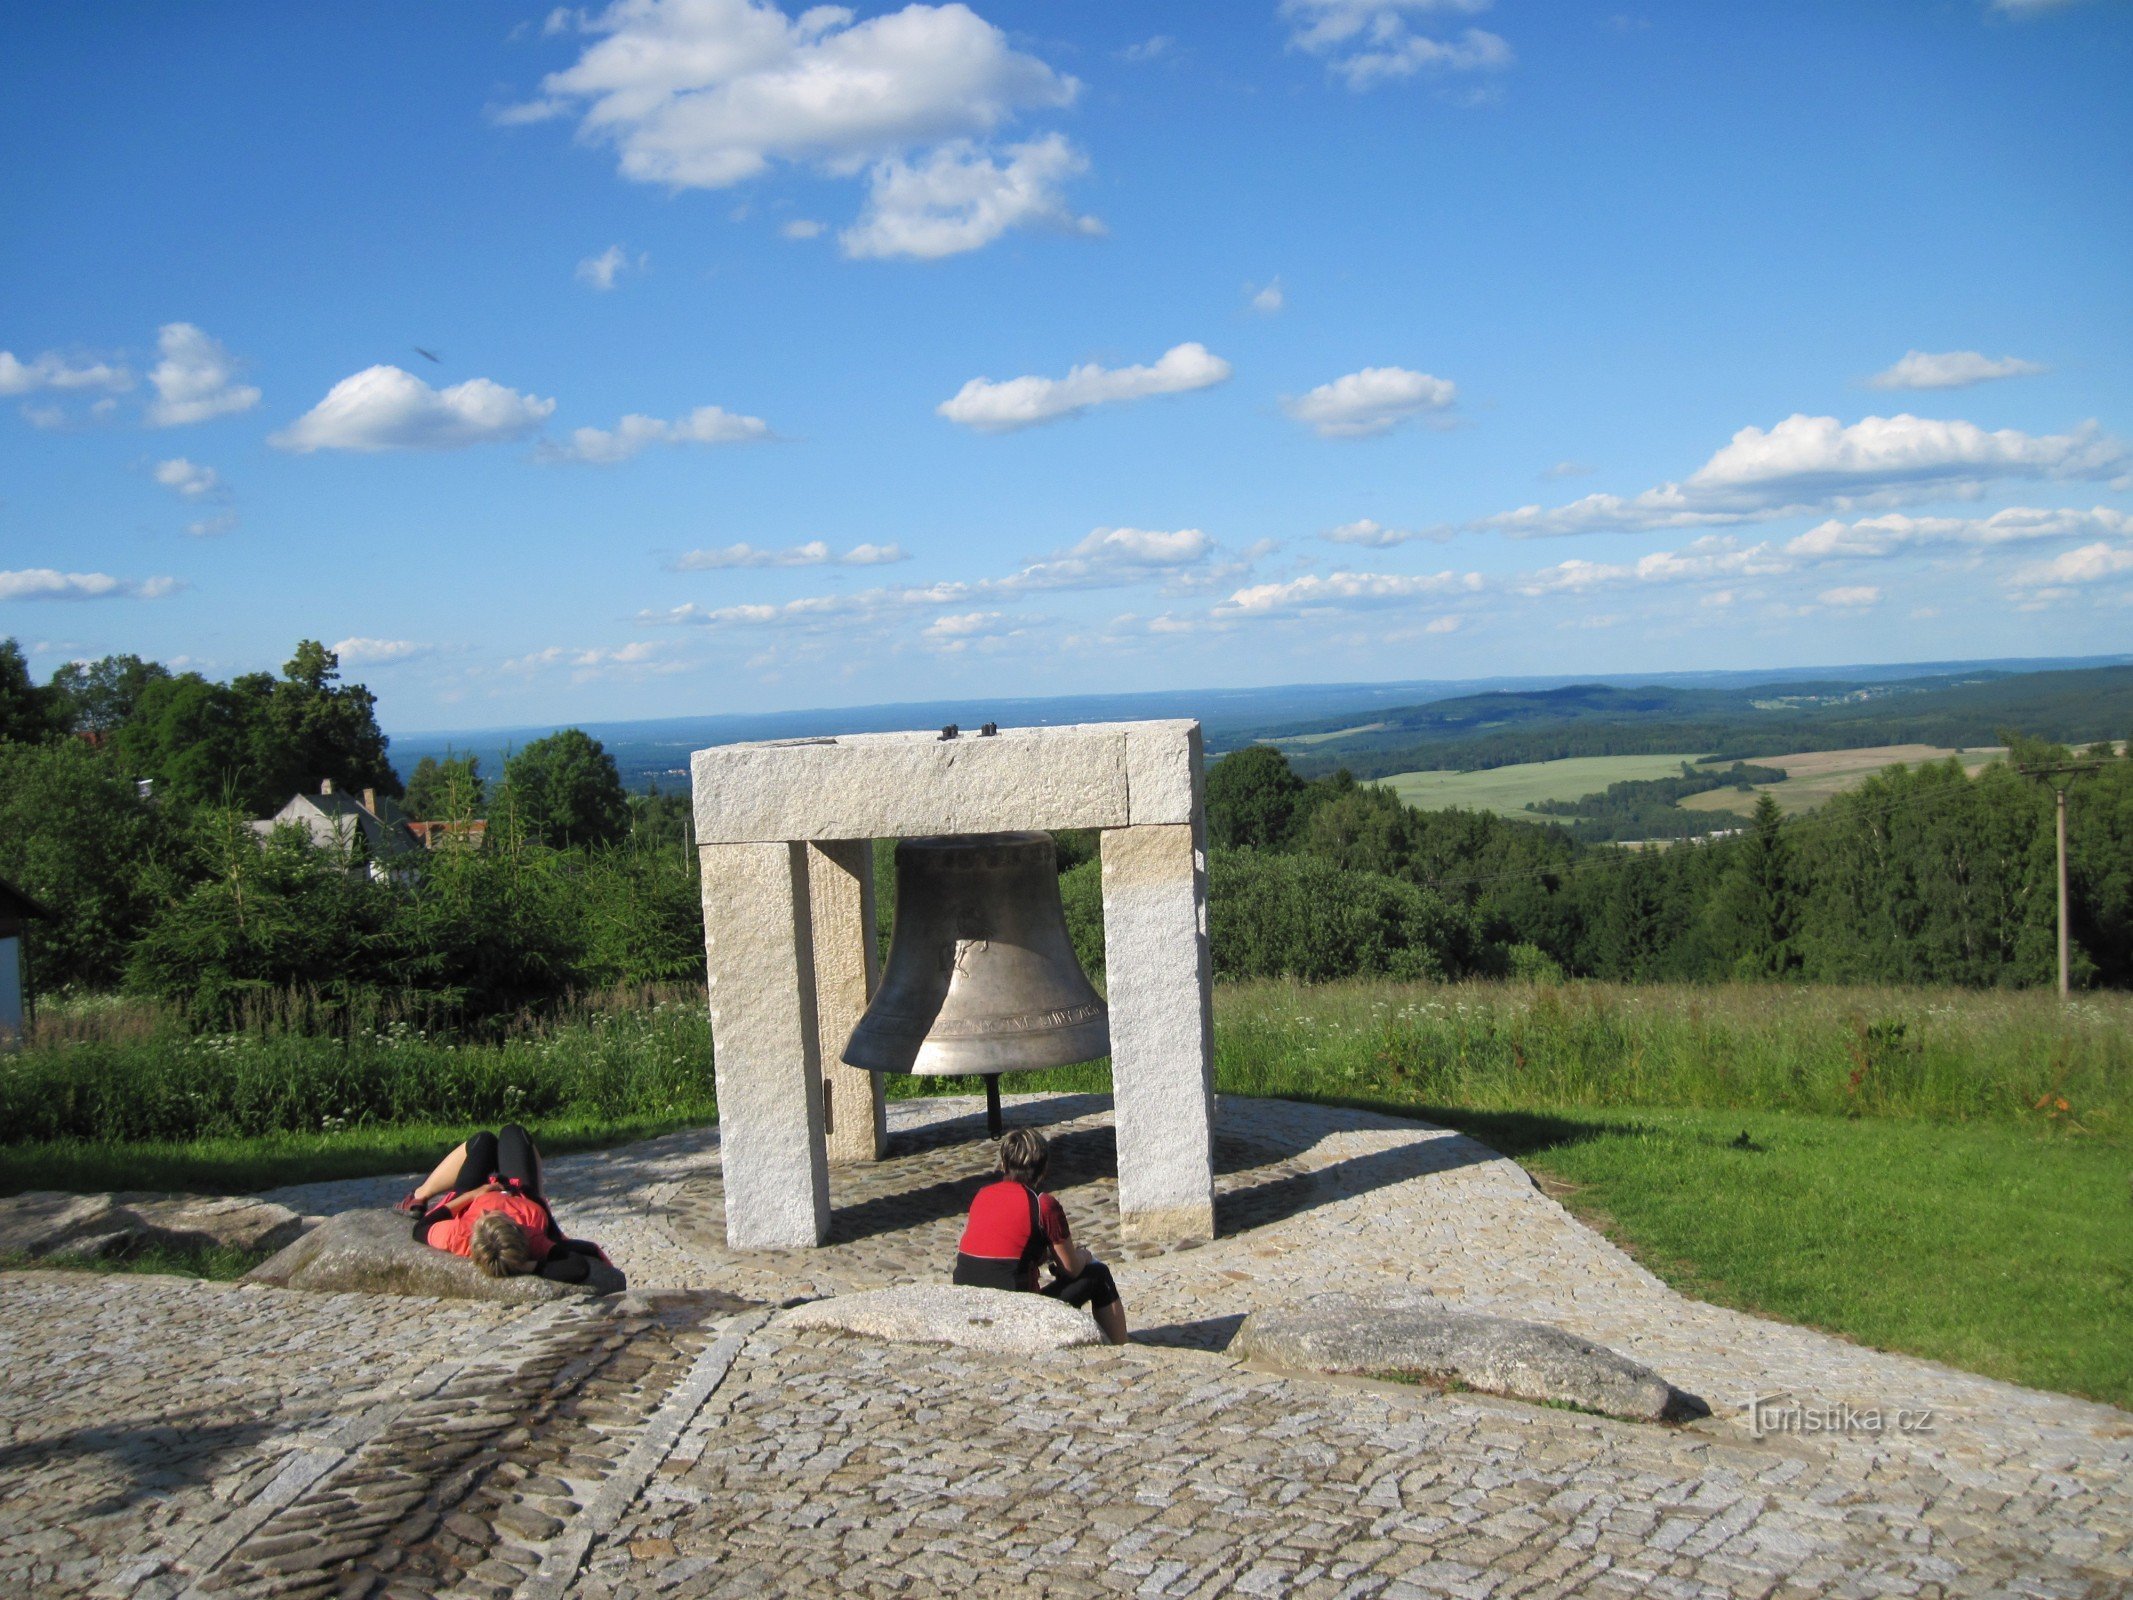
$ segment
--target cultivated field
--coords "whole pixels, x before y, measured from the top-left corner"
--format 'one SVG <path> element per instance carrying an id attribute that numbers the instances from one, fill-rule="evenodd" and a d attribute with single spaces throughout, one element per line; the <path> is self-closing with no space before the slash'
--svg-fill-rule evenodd
<path id="1" fill-rule="evenodd" d="M 1531 802 L 1549 800 L 1573 801 L 1606 789 L 1611 783 L 1677 777 L 1684 761 L 1694 763 L 1702 758 L 1696 753 L 1679 753 L 1570 758 L 1540 763 L 1525 763 L 1469 772 L 1419 771 L 1394 775 L 1378 781 L 1392 788 L 1404 802 L 1425 809 L 1460 808 L 1489 811 L 1526 821 L 1567 821 L 1571 819 L 1538 816 L 1524 808 Z"/>
<path id="2" fill-rule="evenodd" d="M 1769 792 L 1788 816 L 1813 809 L 1838 794 L 1854 788 L 1893 764 L 1915 765 L 1958 757 L 1970 775 L 2005 756 L 2004 748 L 1977 748 L 1961 751 L 1920 744 L 1905 744 L 1836 751 L 1820 751 L 1750 758 L 1753 764 L 1779 768 L 1789 775 L 1784 783 L 1758 785 L 1749 793 L 1731 787 L 1689 796 L 1678 803 L 1684 810 L 1752 814 L 1760 793 Z"/>

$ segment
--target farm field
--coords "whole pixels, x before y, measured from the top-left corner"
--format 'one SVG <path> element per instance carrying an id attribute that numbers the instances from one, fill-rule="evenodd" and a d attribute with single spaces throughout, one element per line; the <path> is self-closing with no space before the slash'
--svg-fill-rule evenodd
<path id="1" fill-rule="evenodd" d="M 1573 801 L 1623 781 L 1641 781 L 1679 776 L 1682 763 L 1702 760 L 1697 752 L 1566 758 L 1548 762 L 1516 764 L 1469 772 L 1419 771 L 1398 774 L 1376 781 L 1394 790 L 1402 801 L 1423 809 L 1460 808 L 1482 810 L 1525 821 L 1567 821 L 1572 819 L 1541 816 L 1524 809 L 1531 802 L 1547 800 Z"/>
<path id="2" fill-rule="evenodd" d="M 1759 795 L 1769 792 L 1787 816 L 1816 808 L 1838 794 L 1854 788 L 1892 764 L 1918 765 L 1958 756 L 1969 775 L 2005 757 L 2005 749 L 1994 747 L 1958 750 L 1921 744 L 1904 744 L 1835 751 L 1821 751 L 1754 757 L 1751 763 L 1779 768 L 1788 774 L 1784 783 L 1758 785 L 1748 792 L 1728 787 L 1689 796 L 1678 802 L 1682 810 L 1752 815 Z"/>

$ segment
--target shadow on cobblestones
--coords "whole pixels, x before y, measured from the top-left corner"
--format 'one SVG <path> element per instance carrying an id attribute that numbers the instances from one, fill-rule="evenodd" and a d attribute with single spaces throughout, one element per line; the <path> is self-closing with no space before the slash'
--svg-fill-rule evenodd
<path id="1" fill-rule="evenodd" d="M 105 1471 L 97 1477 L 123 1476 L 126 1487 L 77 1503 L 76 1512 L 82 1519 L 109 1516 L 187 1485 L 209 1483 L 221 1470 L 225 1458 L 256 1448 L 278 1425 L 266 1419 L 207 1421 L 212 1412 L 180 1413 L 137 1426 L 92 1426 L 0 1447 L 0 1482 L 21 1483 L 28 1475 L 67 1469 L 87 1457 L 100 1458 Z"/>

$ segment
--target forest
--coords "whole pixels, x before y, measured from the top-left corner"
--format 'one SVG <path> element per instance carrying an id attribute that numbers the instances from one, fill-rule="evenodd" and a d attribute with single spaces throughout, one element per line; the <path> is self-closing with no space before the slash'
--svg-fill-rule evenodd
<path id="1" fill-rule="evenodd" d="M 1910 742 L 1957 749 L 1998 744 L 2001 729 L 2018 729 L 2077 745 L 2125 737 L 2133 727 L 2133 665 L 2015 673 L 1976 669 L 1957 674 L 1890 681 L 1809 681 L 1720 688 L 1589 684 L 1465 695 L 1375 712 L 1366 728 L 1341 717 L 1266 729 L 1259 736 L 1277 746 L 1308 738 L 1290 750 L 1292 762 L 1306 776 L 1325 776 L 1343 767 L 1360 780 L 1415 770 L 1470 770 L 1580 756 L 1699 752 L 1709 761 L 1733 761 L 1785 751 L 1839 750 Z"/>
<path id="2" fill-rule="evenodd" d="M 27 932 L 27 962 L 39 991 L 128 992 L 160 1000 L 209 1030 L 297 995 L 323 1019 L 387 1009 L 440 1026 L 475 1027 L 607 986 L 700 980 L 703 930 L 685 794 L 626 791 L 601 744 L 574 728 L 528 743 L 489 775 L 476 757 L 427 757 L 401 782 L 365 687 L 342 682 L 333 652 L 303 641 L 282 671 L 217 682 L 125 656 L 69 667 L 39 686 L 12 641 L 0 642 L 0 875 L 53 913 Z M 1208 779 L 1212 948 L 1222 978 L 1488 977 L 2042 986 L 2055 966 L 2054 781 L 2068 787 L 2074 983 L 2133 987 L 2133 759 L 2100 742 L 2080 751 L 2001 729 L 2015 758 L 1968 777 L 1954 763 L 1892 769 L 1808 815 L 1785 820 L 1768 801 L 1732 835 L 1637 850 L 1471 810 L 1420 811 L 1344 769 L 1309 777 L 1274 747 L 1253 745 L 1212 762 Z M 423 820 L 485 819 L 486 843 L 370 868 L 285 827 L 264 840 L 250 824 L 321 781 L 398 796 Z M 1638 827 L 1685 786 L 1761 781 L 1766 774 L 1744 765 L 1616 788 L 1578 804 L 1582 827 Z M 1099 872 L 1093 837 L 1059 836 L 1062 893 L 1077 947 L 1093 969 L 1103 962 Z M 883 929 L 894 890 L 880 851 Z M 2039 779 L 2021 769 L 2072 763 L 2078 770 Z"/>

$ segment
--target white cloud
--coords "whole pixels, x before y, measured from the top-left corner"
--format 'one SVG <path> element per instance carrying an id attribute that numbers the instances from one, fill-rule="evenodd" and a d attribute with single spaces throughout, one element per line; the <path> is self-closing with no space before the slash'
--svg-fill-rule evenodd
<path id="1" fill-rule="evenodd" d="M 1416 529 L 1386 527 L 1371 519 L 1365 518 L 1328 529 L 1319 536 L 1328 542 L 1374 548 L 1388 548 L 1418 540 L 1441 542 L 1452 538 L 1454 530 L 1444 523 Z"/>
<path id="2" fill-rule="evenodd" d="M 1290 580 L 1240 588 L 1216 608 L 1217 614 L 1269 615 L 1399 604 L 1419 597 L 1480 591 L 1485 583 L 1478 573 L 1457 574 L 1450 571 L 1429 575 L 1399 575 L 1342 571 L 1323 576 L 1311 574 Z"/>
<path id="3" fill-rule="evenodd" d="M 152 471 L 157 483 L 188 499 L 200 499 L 214 492 L 222 485 L 215 469 L 195 464 L 182 456 L 158 462 Z"/>
<path id="4" fill-rule="evenodd" d="M 759 418 L 731 413 L 716 405 L 700 407 L 673 422 L 637 414 L 625 415 L 612 431 L 583 426 L 572 431 L 566 444 L 542 444 L 536 453 L 542 461 L 608 465 L 628 461 L 655 443 L 718 445 L 763 441 L 772 437 L 768 424 Z"/>
<path id="5" fill-rule="evenodd" d="M 186 586 L 174 577 L 155 577 L 143 580 L 120 579 L 103 573 L 71 573 L 44 568 L 0 571 L 0 601 L 83 600 L 127 598 L 160 599 Z"/>
<path id="6" fill-rule="evenodd" d="M 2121 546 L 2098 542 L 2066 552 L 2048 561 L 2027 567 L 2012 575 L 2008 581 L 2011 587 L 2028 588 L 2098 582 L 2133 572 L 2133 546 Z"/>
<path id="7" fill-rule="evenodd" d="M 341 640 L 330 647 L 343 667 L 386 665 L 402 663 L 433 655 L 437 649 L 436 645 L 412 641 L 353 636 Z"/>
<path id="8" fill-rule="evenodd" d="M 791 219 L 782 224 L 778 231 L 782 238 L 797 241 L 811 240 L 825 233 L 825 223 L 811 219 Z"/>
<path id="9" fill-rule="evenodd" d="M 909 558 L 897 544 L 876 545 L 865 542 L 840 555 L 834 555 L 826 541 L 816 540 L 780 549 L 759 548 L 744 542 L 720 548 L 709 548 L 685 552 L 669 565 L 669 571 L 701 571 L 758 568 L 782 568 L 827 565 L 867 566 L 895 563 Z"/>
<path id="10" fill-rule="evenodd" d="M 1200 389 L 1222 383 L 1232 375 L 1231 365 L 1194 341 L 1172 347 L 1153 364 L 1108 369 L 1093 363 L 1076 366 L 1061 380 L 1028 375 L 1000 382 L 981 377 L 967 381 L 956 395 L 936 407 L 937 415 L 986 433 L 1009 432 L 1080 412 L 1093 406 Z"/>
<path id="11" fill-rule="evenodd" d="M 2051 11 L 2069 8 L 2083 0 L 1991 0 L 1991 9 L 2005 14 L 2021 17 L 2039 16 Z"/>
<path id="12" fill-rule="evenodd" d="M 1558 480 L 1589 475 L 1594 469 L 1573 459 L 1564 459 L 1545 469 L 1541 476 L 1549 480 Z"/>
<path id="13" fill-rule="evenodd" d="M 1989 358 L 1976 351 L 1929 353 L 1913 349 L 1891 366 L 1867 380 L 1868 387 L 1885 390 L 1937 390 L 1961 388 L 1988 381 L 2043 373 L 2049 370 L 2044 364 L 2015 357 Z"/>
<path id="14" fill-rule="evenodd" d="M 580 260 L 575 270 L 576 279 L 599 291 L 612 291 L 622 275 L 631 271 L 641 271 L 648 263 L 648 255 L 641 253 L 633 260 L 623 245 L 617 243 L 597 255 Z"/>
<path id="15" fill-rule="evenodd" d="M 1817 597 L 1822 603 L 1833 606 L 1849 608 L 1869 607 L 1879 603 L 1883 593 L 1879 587 L 1867 585 L 1835 587 L 1821 591 Z"/>
<path id="16" fill-rule="evenodd" d="M 1381 434 L 1412 415 L 1445 410 L 1455 404 L 1457 392 L 1453 382 L 1399 367 L 1363 368 L 1283 402 L 1289 416 L 1327 438 L 1359 438 Z"/>
<path id="17" fill-rule="evenodd" d="M 1155 60 L 1170 53 L 1175 45 L 1175 40 L 1168 35 L 1156 34 L 1145 40 L 1125 47 L 1117 52 L 1117 59 L 1130 64 L 1138 64 Z"/>
<path id="18" fill-rule="evenodd" d="M 235 512 L 224 511 L 206 517 L 197 519 L 186 524 L 185 531 L 190 537 L 216 537 L 232 531 L 239 525 L 239 519 Z"/>
<path id="19" fill-rule="evenodd" d="M 636 641 L 617 647 L 549 647 L 501 662 L 499 671 L 526 677 L 552 668 L 569 668 L 574 684 L 602 678 L 637 678 L 683 671 L 692 663 L 671 657 L 672 645 L 666 641 Z"/>
<path id="20" fill-rule="evenodd" d="M 2133 515 L 2100 505 L 2085 510 L 2011 507 L 1982 518 L 1916 517 L 1894 512 L 1849 523 L 1836 519 L 1828 520 L 1786 542 L 1784 553 L 1802 560 L 1873 559 L 1928 546 L 1985 546 L 2094 535 L 2133 537 Z"/>
<path id="21" fill-rule="evenodd" d="M 1060 139 L 1012 147 L 1004 170 L 971 141 L 988 140 L 1025 113 L 1064 108 L 1079 94 L 1077 81 L 1011 45 L 1006 34 L 962 5 L 914 5 L 856 22 L 849 8 L 817 5 L 792 18 L 766 0 L 618 0 L 596 15 L 574 18 L 576 28 L 600 36 L 571 67 L 543 79 L 543 98 L 498 114 L 502 122 L 528 122 L 579 110 L 583 136 L 615 145 L 625 178 L 679 188 L 725 189 L 787 162 L 850 178 L 872 167 L 870 214 L 844 238 L 852 255 L 938 255 L 977 247 L 1011 225 L 1064 218 L 1055 185 L 1080 167 Z"/>
<path id="22" fill-rule="evenodd" d="M 1262 286 L 1256 287 L 1248 283 L 1244 287 L 1244 292 L 1252 309 L 1263 315 L 1271 315 L 1279 312 L 1285 308 L 1285 290 L 1278 275 Z"/>
<path id="23" fill-rule="evenodd" d="M 1447 615 L 1435 618 L 1425 625 L 1423 631 L 1427 634 L 1446 634 L 1457 631 L 1462 625 L 1464 619 L 1456 615 Z"/>
<path id="24" fill-rule="evenodd" d="M 1795 415 L 1767 430 L 1745 427 L 1688 478 L 1628 497 L 1598 493 L 1553 509 L 1534 505 L 1477 520 L 1469 526 L 1518 538 L 1752 523 L 1822 509 L 1969 495 L 2000 479 L 2109 479 L 2132 465 L 2124 446 L 2091 422 L 2061 435 L 2032 435 L 2009 429 L 1989 432 L 1965 421 L 1871 416 L 1847 427 L 1835 418 Z"/>
<path id="25" fill-rule="evenodd" d="M 921 631 L 921 641 L 944 655 L 962 653 L 973 649 L 995 650 L 1028 634 L 1030 622 L 1042 619 L 1018 618 L 996 610 L 939 615 Z"/>
<path id="26" fill-rule="evenodd" d="M 1099 219 L 1074 214 L 1063 197 L 1064 182 L 1086 171 L 1088 162 L 1064 137 L 1055 133 L 1004 148 L 1004 165 L 986 149 L 964 140 L 941 145 L 913 162 L 894 157 L 876 164 L 870 172 L 867 205 L 856 223 L 839 234 L 840 245 L 848 257 L 936 259 L 981 248 L 1014 227 L 1043 226 L 1099 237 L 1105 230 Z"/>
<path id="27" fill-rule="evenodd" d="M 481 377 L 439 391 L 401 368 L 379 364 L 339 381 L 314 408 L 268 440 L 278 448 L 303 453 L 326 449 L 372 452 L 401 449 L 444 450 L 518 439 L 540 427 L 555 409 L 555 401 L 521 394 Z"/>
<path id="28" fill-rule="evenodd" d="M 146 421 L 156 427 L 190 425 L 249 409 L 260 400 L 260 389 L 235 383 L 236 363 L 224 346 L 195 325 L 181 322 L 165 324 L 158 332 L 159 360 L 148 376 L 158 395 L 147 409 Z"/>
<path id="29" fill-rule="evenodd" d="M 97 361 L 75 363 L 53 352 L 43 353 L 26 362 L 8 351 L 0 350 L 0 397 L 15 397 L 46 390 L 69 392 L 97 389 L 122 392 L 133 387 L 133 376 L 125 367 Z"/>
<path id="30" fill-rule="evenodd" d="M 1468 27 L 1453 41 L 1416 32 L 1408 20 L 1413 15 L 1436 13 L 1476 14 L 1488 8 L 1491 0 L 1282 0 L 1281 14 L 1292 21 L 1290 47 L 1328 58 L 1330 68 L 1358 92 L 1387 80 L 1410 78 L 1423 71 L 1464 72 L 1499 70 L 1510 65 L 1514 56 L 1506 40 L 1483 29 Z"/>

